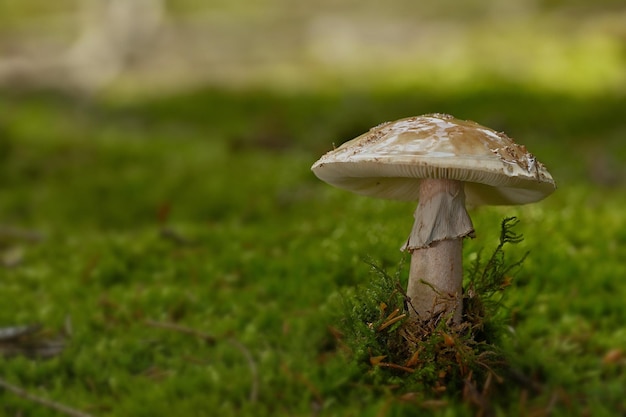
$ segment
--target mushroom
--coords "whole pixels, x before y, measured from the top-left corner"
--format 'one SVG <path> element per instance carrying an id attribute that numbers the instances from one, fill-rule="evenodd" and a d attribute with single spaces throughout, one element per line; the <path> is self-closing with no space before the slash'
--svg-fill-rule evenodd
<path id="1" fill-rule="evenodd" d="M 557 189 L 555 183 L 547 170 L 532 154 L 505 135 L 471 121 L 460 120 L 445 114 L 430 114 L 381 124 L 322 156 L 311 168 L 316 176 L 331 185 L 364 195 L 399 200 L 418 201 L 413 228 L 402 249 L 412 253 L 407 294 L 412 310 L 410 314 L 414 320 L 427 320 L 440 313 L 451 315 L 455 324 L 462 321 L 462 241 L 464 237 L 474 237 L 474 227 L 464 204 L 489 205 L 523 204 L 539 201 Z"/>

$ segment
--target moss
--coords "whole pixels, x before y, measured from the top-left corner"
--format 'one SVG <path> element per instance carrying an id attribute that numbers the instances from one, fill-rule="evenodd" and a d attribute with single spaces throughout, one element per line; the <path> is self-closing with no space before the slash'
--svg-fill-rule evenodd
<path id="1" fill-rule="evenodd" d="M 393 277 L 373 263 L 369 263 L 375 275 L 371 283 L 343 296 L 343 317 L 338 320 L 343 335 L 342 342 L 349 347 L 350 359 L 362 365 L 362 373 L 354 375 L 356 379 L 371 384 L 389 386 L 399 397 L 414 392 L 424 393 L 422 402 L 447 396 L 461 398 L 476 406 L 491 409 L 489 394 L 496 384 L 504 384 L 508 366 L 507 359 L 500 342 L 508 333 L 502 312 L 506 307 L 503 302 L 504 292 L 513 279 L 512 272 L 521 266 L 527 255 L 513 262 L 505 256 L 505 246 L 520 243 L 524 238 L 512 230 L 519 223 L 516 217 L 502 220 L 498 246 L 486 261 L 477 256 L 465 279 L 463 300 L 464 314 L 462 324 L 454 324 L 451 314 L 440 313 L 425 322 L 409 319 L 409 306 L 400 280 L 401 266 Z"/>
<path id="2" fill-rule="evenodd" d="M 447 392 L 400 390 L 407 382 L 407 372 L 371 365 L 370 357 L 389 355 L 380 361 L 405 365 L 408 354 L 381 342 L 401 333 L 403 321 L 375 331 L 397 308 L 403 312 L 403 297 L 395 282 L 406 284 L 407 270 L 399 264 L 399 246 L 412 222 L 413 205 L 356 197 L 319 183 L 308 169 L 322 152 L 384 120 L 433 111 L 445 111 L 501 129 L 527 145 L 549 167 L 560 188 L 541 204 L 518 207 L 490 207 L 471 212 L 479 236 L 465 243 L 465 268 L 470 274 L 478 258 L 484 267 L 490 253 L 480 249 L 498 246 L 501 228 L 493 219 L 514 215 L 524 220 L 524 244 L 506 246 L 505 267 L 532 251 L 504 292 L 495 291 L 493 298 L 466 300 L 468 310 L 485 311 L 503 301 L 475 335 L 467 361 L 488 340 L 507 358 L 509 373 L 493 368 L 499 376 L 515 383 L 495 406 L 499 415 L 537 414 L 549 408 L 553 415 L 571 415 L 577 411 L 600 415 L 623 411 L 624 360 L 604 364 L 606 354 L 625 345 L 626 287 L 619 277 L 626 276 L 624 235 L 626 194 L 617 169 L 617 182 L 593 184 L 588 174 L 586 146 L 594 146 L 625 167 L 620 113 L 625 99 L 618 94 L 584 100 L 493 83 L 489 90 L 464 89 L 444 96 L 428 91 L 287 95 L 265 91 L 233 92 L 211 89 L 142 101 L 79 104 L 64 96 L 0 94 L 0 182 L 0 292 L 3 298 L 0 326 L 41 323 L 44 335 L 58 335 L 69 321 L 72 331 L 60 356 L 46 361 L 17 357 L 0 359 L 4 378 L 42 396 L 100 416 L 147 414 L 274 416 L 287 415 L 395 416 L 424 415 L 473 415 L 476 410 L 463 401 L 464 373 L 449 371 L 441 378 L 436 364 L 425 360 L 416 386 L 447 386 Z M 278 106 L 289 139 L 287 148 L 276 149 L 257 139 L 258 129 Z M 435 327 L 428 358 L 449 358 L 457 345 L 446 346 L 446 334 L 461 346 L 465 336 L 449 332 L 443 319 Z M 48 415 L 49 411 L 7 392 L 0 392 L 3 414 Z M 347 292 L 350 300 L 359 285 L 367 289 L 368 310 L 360 307 L 347 313 L 328 294 Z M 213 345 L 195 336 L 146 326 L 147 320 L 175 323 L 215 337 Z M 370 282 L 372 267 L 360 259 L 369 256 L 392 280 Z M 245 355 L 229 342 L 232 338 L 245 347 L 258 369 L 256 378 Z M 475 388 L 467 388 L 468 396 L 485 384 L 474 369 Z M 259 391 L 255 403 L 249 400 L 255 380 Z M 358 349 L 347 349 L 350 337 L 360 340 Z M 354 323 L 352 331 L 344 328 L 351 316 Z"/>

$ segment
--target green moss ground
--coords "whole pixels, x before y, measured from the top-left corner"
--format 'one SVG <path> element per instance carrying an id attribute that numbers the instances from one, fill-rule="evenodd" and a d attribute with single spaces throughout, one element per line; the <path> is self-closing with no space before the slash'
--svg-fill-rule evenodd
<path id="1" fill-rule="evenodd" d="M 0 240 L 2 262 L 17 261 L 16 267 L 0 267 L 0 327 L 40 322 L 51 336 L 62 331 L 70 320 L 72 333 L 62 354 L 45 362 L 22 357 L 1 359 L 0 377 L 33 393 L 99 416 L 144 416 L 167 415 L 204 416 L 414 416 L 416 406 L 426 415 L 473 415 L 476 411 L 451 392 L 438 397 L 422 392 L 418 399 L 399 398 L 390 387 L 360 385 L 355 377 L 361 369 L 350 363 L 331 332 L 336 294 L 375 279 L 366 258 L 394 273 L 402 256 L 398 249 L 412 226 L 413 204 L 370 199 L 334 189 L 316 179 L 308 168 L 325 151 L 383 121 L 430 112 L 446 112 L 502 130 L 526 146 L 550 169 L 560 189 L 542 203 L 521 207 L 490 207 L 471 210 L 478 237 L 464 246 L 468 267 L 479 250 L 495 247 L 502 217 L 518 216 L 525 241 L 509 249 L 512 259 L 531 252 L 506 295 L 506 314 L 514 331 L 502 344 L 517 369 L 542 386 L 538 393 L 519 384 L 507 390 L 507 397 L 494 402 L 496 415 L 614 416 L 626 412 L 623 395 L 626 388 L 626 196 L 625 97 L 618 95 L 580 97 L 525 90 L 509 85 L 495 85 L 491 88 L 442 93 L 427 90 L 333 94 L 288 94 L 211 90 L 141 101 L 81 101 L 52 94 L 31 95 L 0 92 L 0 224 L 36 232 L 44 237 L 37 243 L 6 233 Z M 53 416 L 51 411 L 0 389 L 0 415 Z M 211 335 L 213 340 L 148 325 L 151 321 L 174 323 Z M 618 348 L 622 355 L 605 356 Z"/>

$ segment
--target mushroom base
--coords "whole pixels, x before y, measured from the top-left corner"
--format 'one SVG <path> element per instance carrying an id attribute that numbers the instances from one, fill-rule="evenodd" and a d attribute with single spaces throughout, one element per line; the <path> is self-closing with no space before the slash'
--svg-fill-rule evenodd
<path id="1" fill-rule="evenodd" d="M 438 241 L 427 248 L 413 250 L 411 259 L 410 276 L 407 293 L 414 311 L 419 319 L 426 320 L 437 314 L 444 312 L 454 312 L 453 317 L 455 323 L 460 323 L 462 315 L 462 238 Z"/>

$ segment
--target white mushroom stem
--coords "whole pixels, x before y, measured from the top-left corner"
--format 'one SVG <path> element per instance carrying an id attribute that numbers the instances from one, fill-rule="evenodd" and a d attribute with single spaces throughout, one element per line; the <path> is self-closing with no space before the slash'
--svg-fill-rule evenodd
<path id="1" fill-rule="evenodd" d="M 443 179 L 423 179 L 420 184 L 419 202 L 415 214 L 415 222 L 410 236 L 403 249 L 411 251 L 412 256 L 407 294 L 412 305 L 411 314 L 421 320 L 426 320 L 439 313 L 453 313 L 454 322 L 460 323 L 462 315 L 462 239 L 466 236 L 473 236 L 474 231 L 472 223 L 465 207 L 464 183 L 460 181 Z"/>

